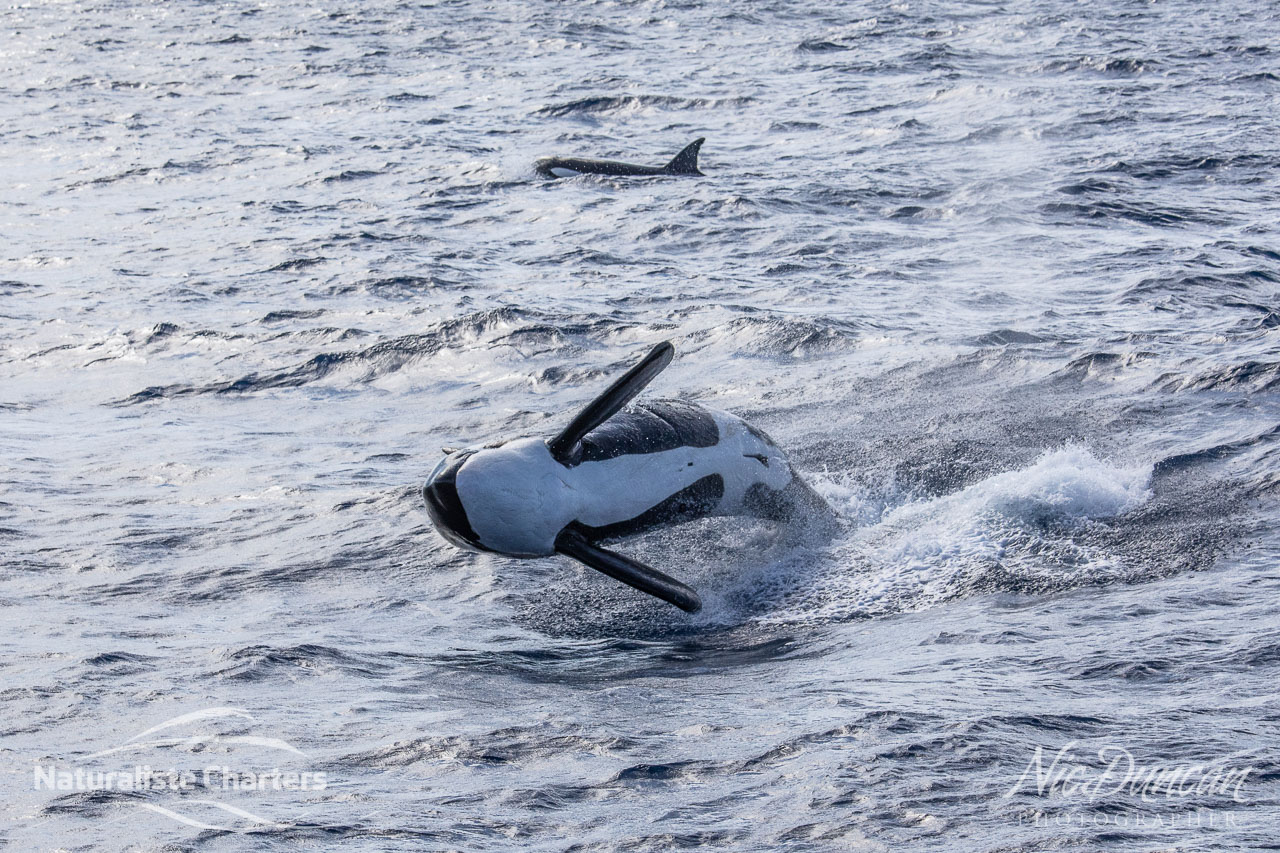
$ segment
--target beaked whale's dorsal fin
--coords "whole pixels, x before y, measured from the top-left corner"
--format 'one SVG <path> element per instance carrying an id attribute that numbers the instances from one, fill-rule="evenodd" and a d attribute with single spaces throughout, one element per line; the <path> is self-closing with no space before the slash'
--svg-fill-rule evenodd
<path id="1" fill-rule="evenodd" d="M 554 459 L 564 465 L 571 466 L 577 464 L 582 452 L 581 439 L 619 411 L 636 396 L 671 362 L 675 351 L 670 342 L 663 342 L 655 347 L 642 361 L 628 371 L 585 408 L 556 436 L 548 441 L 548 446 Z"/>
<path id="2" fill-rule="evenodd" d="M 688 145 L 673 158 L 664 168 L 666 172 L 673 174 L 702 175 L 698 168 L 698 162 L 699 150 L 706 138 L 698 138 Z"/>

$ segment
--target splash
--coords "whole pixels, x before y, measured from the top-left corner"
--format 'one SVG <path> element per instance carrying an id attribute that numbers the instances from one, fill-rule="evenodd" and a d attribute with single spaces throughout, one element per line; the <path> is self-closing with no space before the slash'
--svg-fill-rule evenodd
<path id="1" fill-rule="evenodd" d="M 1070 446 L 1045 453 L 1027 468 L 1001 473 L 946 496 L 917 499 L 885 511 L 878 521 L 857 528 L 835 542 L 823 562 L 826 567 L 787 596 L 780 611 L 765 620 L 840 620 L 920 609 L 965 595 L 995 592 L 1037 592 L 1115 580 L 1129 573 L 1119 558 L 1088 543 L 1088 530 L 1143 505 L 1150 497 L 1151 466 L 1123 467 L 1100 459 L 1086 448 Z M 842 497 L 840 508 L 853 518 L 867 518 L 868 498 L 849 489 L 828 489 L 828 497 Z"/>

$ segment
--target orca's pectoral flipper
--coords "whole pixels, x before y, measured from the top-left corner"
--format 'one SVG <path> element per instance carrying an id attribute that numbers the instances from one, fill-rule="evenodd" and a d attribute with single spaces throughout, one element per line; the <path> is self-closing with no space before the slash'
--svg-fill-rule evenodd
<path id="1" fill-rule="evenodd" d="M 668 342 L 663 342 L 655 347 L 644 359 L 615 382 L 571 421 L 557 436 L 547 442 L 553 458 L 565 465 L 577 464 L 581 451 L 580 441 L 587 434 L 610 418 L 642 391 L 670 362 L 674 354 L 674 347 Z"/>
<path id="2" fill-rule="evenodd" d="M 590 567 L 639 590 L 669 603 L 689 613 L 696 613 L 701 609 L 702 603 L 696 591 L 687 585 L 649 566 L 593 544 L 580 531 L 568 526 L 560 533 L 555 542 L 556 551 L 577 560 Z"/>
<path id="3" fill-rule="evenodd" d="M 698 138 L 683 149 L 664 167 L 666 172 L 673 174 L 702 175 L 698 168 L 699 150 L 706 138 Z"/>

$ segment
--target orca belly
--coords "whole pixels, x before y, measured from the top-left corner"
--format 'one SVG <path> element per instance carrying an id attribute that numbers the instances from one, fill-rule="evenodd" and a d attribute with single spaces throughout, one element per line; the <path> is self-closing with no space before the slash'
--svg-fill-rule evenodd
<path id="1" fill-rule="evenodd" d="M 637 560 L 599 546 L 597 542 L 709 516 L 750 515 L 783 522 L 834 517 L 826 503 L 794 473 L 787 459 L 767 435 L 734 415 L 675 400 L 651 400 L 627 406 L 672 360 L 675 348 L 663 341 L 594 399 L 551 439 L 528 437 L 472 449 L 448 451 L 425 484 L 423 494 L 431 519 L 448 541 L 461 547 L 521 558 L 564 554 L 595 570 L 692 613 L 700 609 L 701 601 L 695 589 Z M 574 170 L 588 161 L 540 160 L 536 168 Z M 665 169 L 682 175 L 687 154 L 696 154 L 698 139 Z"/>

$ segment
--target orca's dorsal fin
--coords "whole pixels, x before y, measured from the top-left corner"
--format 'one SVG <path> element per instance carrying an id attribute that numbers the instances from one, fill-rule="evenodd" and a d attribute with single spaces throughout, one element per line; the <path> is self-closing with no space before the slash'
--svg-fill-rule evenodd
<path id="1" fill-rule="evenodd" d="M 581 455 L 581 439 L 620 410 L 637 395 L 671 362 L 675 350 L 669 341 L 655 346 L 644 359 L 616 381 L 572 420 L 558 435 L 547 442 L 553 457 L 562 464 L 573 466 Z"/>
<path id="2" fill-rule="evenodd" d="M 687 585 L 640 562 L 595 545 L 580 531 L 571 524 L 560 533 L 555 542 L 556 551 L 573 558 L 592 568 L 646 593 L 676 606 L 689 613 L 696 613 L 701 609 L 702 603 L 696 591 Z"/>
<path id="3" fill-rule="evenodd" d="M 702 175 L 698 168 L 699 150 L 706 138 L 698 138 L 688 145 L 673 158 L 664 168 L 666 172 L 673 174 Z"/>

